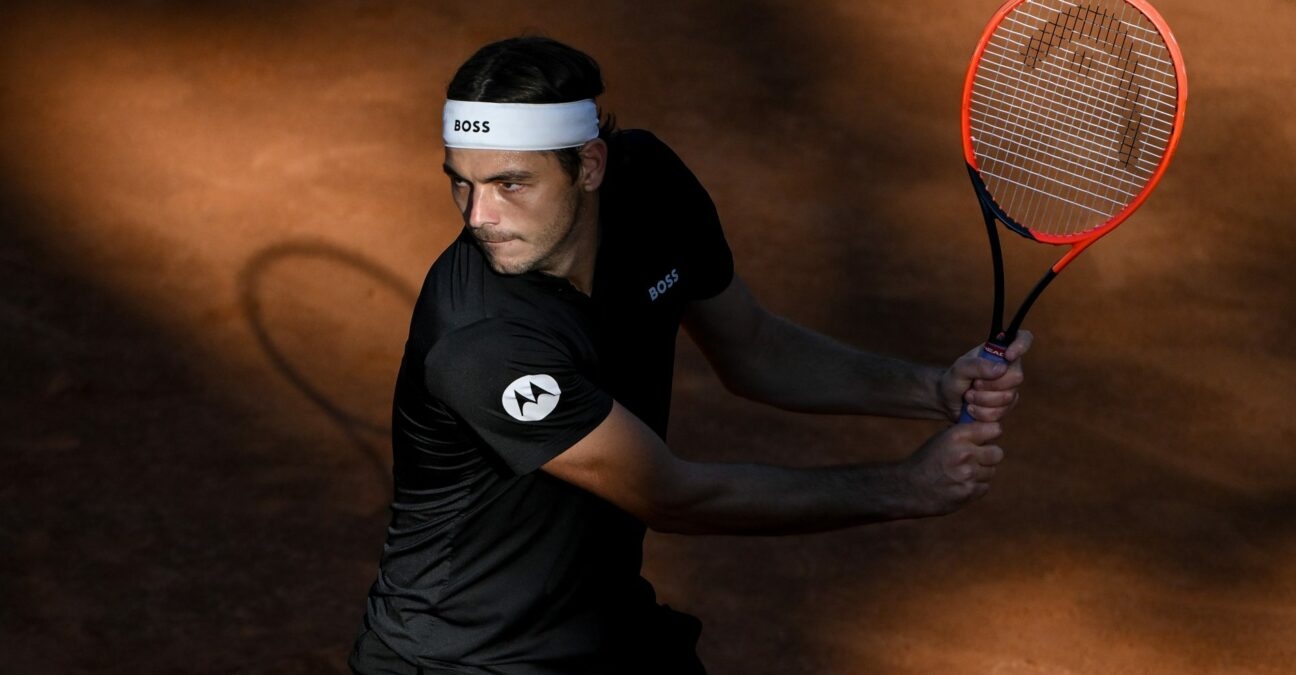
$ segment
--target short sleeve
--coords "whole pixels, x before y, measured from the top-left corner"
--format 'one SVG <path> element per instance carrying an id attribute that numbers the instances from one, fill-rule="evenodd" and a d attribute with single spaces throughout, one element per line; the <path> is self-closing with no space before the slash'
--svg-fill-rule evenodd
<path id="1" fill-rule="evenodd" d="M 532 472 L 583 438 L 606 418 L 612 407 L 612 397 L 592 382 L 565 342 L 535 327 L 503 319 L 486 319 L 443 336 L 428 353 L 424 363 L 427 389 L 459 418 L 517 475 Z"/>
<path id="2" fill-rule="evenodd" d="M 649 215 L 656 236 L 668 238 L 672 249 L 679 252 L 687 269 L 687 297 L 697 300 L 713 297 L 728 287 L 734 275 L 734 264 L 717 209 L 707 190 L 679 156 L 664 142 L 646 130 L 627 130 L 619 134 L 618 143 L 622 151 L 623 165 L 617 168 L 625 173 L 620 197 L 635 207 L 627 210 Z"/>
<path id="3" fill-rule="evenodd" d="M 666 144 L 662 144 L 664 173 L 675 183 L 676 193 L 680 195 L 679 212 L 683 216 L 682 243 L 681 248 L 693 282 L 690 295 L 695 300 L 710 298 L 724 291 L 732 281 L 734 270 L 732 254 L 726 240 L 716 206 L 705 188 L 683 161 Z"/>

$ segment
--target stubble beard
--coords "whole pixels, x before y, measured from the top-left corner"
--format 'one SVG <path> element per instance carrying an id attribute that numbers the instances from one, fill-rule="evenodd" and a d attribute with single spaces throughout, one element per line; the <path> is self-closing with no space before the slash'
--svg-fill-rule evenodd
<path id="1" fill-rule="evenodd" d="M 501 275 L 519 275 L 534 271 L 546 272 L 554 265 L 557 259 L 567 251 L 584 211 L 584 206 L 578 192 L 573 192 L 572 196 L 549 224 L 533 239 L 525 242 L 535 248 L 532 253 L 523 258 L 507 260 L 501 259 L 484 246 L 479 246 L 492 270 Z"/>

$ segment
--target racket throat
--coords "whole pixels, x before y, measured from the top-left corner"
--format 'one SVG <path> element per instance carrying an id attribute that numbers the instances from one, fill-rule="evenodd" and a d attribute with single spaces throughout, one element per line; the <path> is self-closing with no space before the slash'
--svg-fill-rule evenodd
<path id="1" fill-rule="evenodd" d="M 1023 301 L 1006 329 L 991 335 L 990 342 L 1005 347 L 1013 341 L 1020 329 L 1025 317 L 1034 303 L 1057 275 L 1055 270 L 1049 269 L 1040 279 Z"/>
<path id="2" fill-rule="evenodd" d="M 1063 267 L 1092 242 L 1088 241 L 1073 246 L 1071 251 L 1057 264 L 1047 270 L 1020 305 L 1006 329 L 1002 325 L 1005 306 L 1005 274 L 1002 248 L 997 224 L 1002 223 L 1012 231 L 1029 239 L 1036 240 L 1031 231 L 1008 217 L 993 199 L 975 166 L 968 164 L 967 168 L 981 207 L 991 253 L 994 289 L 994 303 L 991 326 L 986 346 L 988 352 L 994 346 L 1001 353 L 1013 342 L 1031 307 Z"/>

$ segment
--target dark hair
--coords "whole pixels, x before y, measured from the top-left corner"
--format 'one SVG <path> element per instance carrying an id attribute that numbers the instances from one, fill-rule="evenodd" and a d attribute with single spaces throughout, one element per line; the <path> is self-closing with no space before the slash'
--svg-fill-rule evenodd
<path id="1" fill-rule="evenodd" d="M 596 98 L 604 92 L 604 85 L 598 63 L 587 54 L 556 40 L 539 36 L 521 36 L 490 43 L 479 49 L 458 70 L 447 88 L 447 98 L 453 100 L 504 103 L 563 103 Z M 575 180 L 579 173 L 580 163 L 579 148 L 553 150 L 565 171 Z M 602 117 L 599 138 L 605 138 L 615 130 L 615 117 L 609 114 Z"/>

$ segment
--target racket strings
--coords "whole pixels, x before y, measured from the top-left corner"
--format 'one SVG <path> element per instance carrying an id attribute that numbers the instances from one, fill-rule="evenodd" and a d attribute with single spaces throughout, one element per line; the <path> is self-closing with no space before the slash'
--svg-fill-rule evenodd
<path id="1" fill-rule="evenodd" d="M 969 117 L 974 150 L 985 184 L 1003 211 L 1016 221 L 1030 223 L 1033 230 L 1058 235 L 1081 233 L 1100 226 L 1133 201 L 1156 172 L 1171 140 L 1178 94 L 1174 64 L 1157 29 L 1140 11 L 1122 0 L 1028 0 L 1009 12 L 992 35 L 973 77 Z"/>
<path id="2" fill-rule="evenodd" d="M 1075 81 L 1073 90 L 1056 93 L 1067 100 L 1073 110 L 1089 106 L 1104 108 L 1127 117 L 1139 113 L 1129 102 L 1136 97 L 1129 95 L 1122 99 L 1113 99 L 1106 96 L 1111 92 L 1094 85 L 1088 80 L 1100 80 L 1092 75 L 1092 57 L 1086 54 L 1089 64 L 1082 72 L 1088 78 Z M 1123 69 L 1129 76 L 1121 87 L 1131 94 L 1139 93 L 1164 105 L 1150 109 L 1152 114 L 1169 125 L 1173 123 L 1173 115 L 1164 108 L 1174 109 L 1175 101 L 1175 90 L 1164 91 L 1164 84 L 1153 80 L 1145 75 L 1146 70 L 1139 67 L 1139 62 L 1133 62 Z M 1000 69 L 994 62 L 986 62 L 982 66 L 995 74 L 1023 78 L 1024 84 L 1033 86 L 1016 88 L 1015 92 L 1036 92 L 1041 88 L 1049 85 L 1048 80 L 1033 72 L 1021 73 L 1015 70 Z M 986 51 L 1001 60 L 1015 58 L 1018 54 L 992 48 Z M 1011 46 L 1024 46 L 1025 42 L 1006 38 L 1005 43 Z M 1141 89 L 1134 91 L 1132 80 L 1142 80 Z M 1172 70 L 1173 65 L 1167 62 L 1157 65 Z M 1169 138 L 1163 135 L 1159 137 L 1164 143 Z M 985 82 L 978 82 L 978 86 L 984 86 Z M 1106 130 L 1112 131 L 1115 127 Z"/>
<path id="3" fill-rule="evenodd" d="M 1105 106 L 1115 113 L 1133 114 L 1137 111 L 1128 103 L 1135 97 L 1129 96 L 1123 99 L 1107 98 L 1108 90 L 1090 83 L 1100 78 L 1093 77 L 1092 56 L 1085 54 L 1090 63 L 1082 71 L 1088 78 L 1077 80 L 1071 90 L 1057 93 L 1077 108 L 1088 106 Z M 1163 91 L 1163 83 L 1155 82 L 1144 74 L 1146 70 L 1140 69 L 1138 61 L 1128 67 L 1129 80 L 1140 79 L 1140 88 L 1137 92 L 1173 110 L 1175 103 L 1174 89 Z M 1035 72 L 1022 73 L 1016 70 L 999 68 L 994 62 L 986 62 L 982 66 L 993 73 L 1023 78 L 1023 84 L 1039 87 L 1048 86 L 1049 80 Z M 1015 58 L 1017 54 L 992 47 L 986 51 L 1001 60 Z M 1151 109 L 1152 114 L 1169 124 L 1173 119 L 1172 115 L 1159 106 Z M 1012 46 L 1021 46 L 1022 42 L 1006 39 L 1005 44 Z M 1017 91 L 1032 91 L 1030 88 L 1019 87 Z M 1172 68 L 1172 64 L 1164 64 L 1168 68 Z M 1125 86 L 1128 92 L 1133 86 Z M 1068 54 L 1075 54 L 1071 51 L 1064 50 Z"/>

